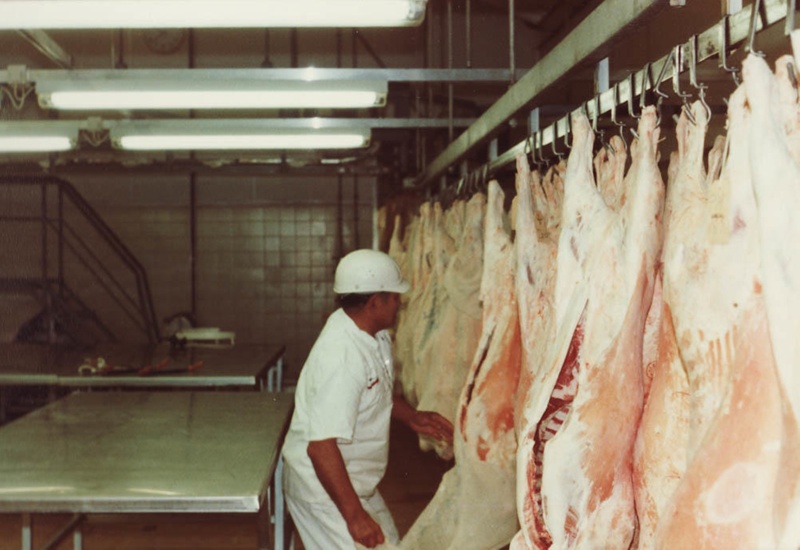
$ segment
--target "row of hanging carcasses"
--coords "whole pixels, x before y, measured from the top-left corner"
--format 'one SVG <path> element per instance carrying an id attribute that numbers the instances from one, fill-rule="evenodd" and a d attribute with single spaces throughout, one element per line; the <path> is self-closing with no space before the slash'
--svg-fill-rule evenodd
<path id="1" fill-rule="evenodd" d="M 617 135 L 593 157 L 594 135 L 585 115 L 573 116 L 569 159 L 544 173 L 531 172 L 524 157 L 517 159 L 516 194 L 509 216 L 499 184 L 490 182 L 487 194 L 456 202 L 443 212 L 438 204 L 425 203 L 401 239 L 398 219 L 389 249 L 413 284 L 395 330 L 398 380 L 408 400 L 421 409 L 438 411 L 455 423 L 454 447 L 420 441 L 456 463 L 445 475 L 433 499 L 403 539 L 403 547 L 417 550 L 513 548 L 797 548 L 800 544 L 800 264 L 800 111 L 791 58 L 778 59 L 774 75 L 763 59 L 752 56 L 743 63 L 744 82 L 730 98 L 726 137 L 717 137 L 704 164 L 708 112 L 699 102 L 683 113 L 676 127 L 678 148 L 670 157 L 666 186 L 658 167 L 659 130 L 654 107 L 646 107 L 638 123 L 638 137 L 628 150 Z"/>

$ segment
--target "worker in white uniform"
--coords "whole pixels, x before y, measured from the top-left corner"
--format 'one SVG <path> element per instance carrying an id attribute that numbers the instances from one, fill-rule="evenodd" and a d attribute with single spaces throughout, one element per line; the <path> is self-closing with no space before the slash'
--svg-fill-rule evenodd
<path id="1" fill-rule="evenodd" d="M 393 364 L 390 335 L 386 330 L 394 325 L 402 294 L 409 289 L 396 263 L 383 252 L 363 249 L 354 251 L 342 258 L 336 269 L 334 287 L 341 307 L 331 314 L 303 366 L 296 389 L 294 413 L 282 452 L 285 466 L 284 484 L 287 506 L 306 550 L 353 550 L 357 543 L 370 549 L 387 542 L 397 544 L 399 536 L 393 520 L 377 488 L 387 466 L 390 417 L 394 417 L 419 433 L 452 442 L 453 425 L 438 413 L 414 410 L 403 398 L 393 394 Z"/>

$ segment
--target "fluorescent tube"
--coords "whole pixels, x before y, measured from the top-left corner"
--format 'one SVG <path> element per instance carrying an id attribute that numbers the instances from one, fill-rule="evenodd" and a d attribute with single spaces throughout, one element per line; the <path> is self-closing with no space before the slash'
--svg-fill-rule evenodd
<path id="1" fill-rule="evenodd" d="M 426 0 L 17 0 L 1 0 L 0 5 L 0 29 L 22 30 L 27 29 L 104 29 L 131 28 L 253 28 L 276 27 L 378 27 L 419 25 L 424 16 Z"/>
<path id="2" fill-rule="evenodd" d="M 258 109 L 281 108 L 367 108 L 379 105 L 378 93 L 365 91 L 339 92 L 300 92 L 198 91 L 118 91 L 113 92 L 93 91 L 78 92 L 64 91 L 51 93 L 47 102 L 52 108 L 66 110 L 125 110 L 148 109 Z"/>
<path id="3" fill-rule="evenodd" d="M 114 145 L 122 149 L 131 150 L 225 150 L 233 149 L 244 150 L 260 150 L 264 149 L 281 150 L 326 149 L 340 149 L 365 147 L 369 142 L 368 132 L 352 131 L 343 131 L 338 133 L 222 134 L 128 134 L 120 135 L 114 139 Z"/>
<path id="4" fill-rule="evenodd" d="M 337 108 L 370 108 L 385 105 L 387 87 L 386 82 L 379 83 L 317 82 L 294 82 L 289 85 L 278 86 L 268 82 L 259 85 L 261 89 L 247 89 L 255 87 L 242 84 L 237 90 L 235 83 L 228 89 L 219 89 L 220 85 L 207 84 L 208 89 L 192 89 L 199 86 L 172 84 L 169 89 L 159 89 L 156 85 L 145 82 L 137 83 L 121 83 L 132 88 L 123 90 L 118 82 L 113 86 L 103 82 L 92 83 L 50 82 L 45 80 L 37 84 L 40 105 L 44 108 L 71 110 L 201 109 Z"/>
<path id="5" fill-rule="evenodd" d="M 72 149 L 73 145 L 72 141 L 68 136 L 46 135 L 34 136 L 30 135 L 20 136 L 6 136 L 0 136 L 0 153 L 50 152 L 64 151 Z"/>

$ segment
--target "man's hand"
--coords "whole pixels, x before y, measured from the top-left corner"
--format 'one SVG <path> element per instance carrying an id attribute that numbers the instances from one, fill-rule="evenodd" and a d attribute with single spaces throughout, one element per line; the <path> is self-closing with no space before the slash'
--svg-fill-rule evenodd
<path id="1" fill-rule="evenodd" d="M 452 423 L 444 417 L 438 413 L 430 411 L 417 411 L 407 403 L 403 397 L 399 395 L 393 395 L 393 405 L 392 416 L 404 423 L 417 433 L 429 436 L 448 443 L 452 443 L 453 439 L 454 428 Z"/>
<path id="2" fill-rule="evenodd" d="M 444 417 L 438 413 L 429 411 L 418 411 L 411 417 L 409 425 L 417 434 L 427 435 L 435 439 L 451 443 L 453 442 L 454 427 L 452 423 Z"/>
<path id="3" fill-rule="evenodd" d="M 355 542 L 360 544 L 367 548 L 373 548 L 385 542 L 385 538 L 381 528 L 370 515 L 361 508 L 360 513 L 354 514 L 353 518 L 345 518 L 349 531 Z"/>

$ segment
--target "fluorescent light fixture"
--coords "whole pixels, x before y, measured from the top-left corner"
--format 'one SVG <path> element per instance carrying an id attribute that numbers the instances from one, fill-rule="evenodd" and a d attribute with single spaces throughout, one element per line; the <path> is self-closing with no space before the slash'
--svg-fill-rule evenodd
<path id="1" fill-rule="evenodd" d="M 0 153 L 48 152 L 53 152 L 64 151 L 72 149 L 73 145 L 69 138 L 62 136 L 43 136 L 0 136 Z"/>
<path id="2" fill-rule="evenodd" d="M 369 140 L 359 133 L 341 133 L 324 135 L 300 134 L 273 135 L 269 134 L 239 135 L 131 135 L 121 136 L 118 141 L 120 148 L 128 150 L 224 150 L 228 149 L 247 150 L 257 150 L 340 149 L 365 147 Z"/>
<path id="3" fill-rule="evenodd" d="M 102 29 L 134 28 L 252 28 L 285 27 L 381 27 L 418 25 L 424 17 L 426 0 L 1 0 L 0 5 L 0 29 L 22 30 L 27 29 Z"/>
<path id="4" fill-rule="evenodd" d="M 181 81 L 157 80 L 143 81 L 116 80 L 48 79 L 44 78 L 35 84 L 41 107 L 66 110 L 207 109 L 264 109 L 287 108 L 371 108 L 385 105 L 388 85 L 385 81 L 238 81 L 208 82 L 188 80 Z"/>
<path id="5" fill-rule="evenodd" d="M 50 124 L 43 122 L 7 122 L 0 124 L 0 153 L 34 153 L 66 151 L 72 149 L 76 143 L 78 131 L 75 127 L 58 123 Z"/>
<path id="6" fill-rule="evenodd" d="M 251 125 L 238 127 L 232 124 L 221 125 L 212 120 L 193 120 L 189 121 L 137 121 L 133 123 L 119 125 L 111 129 L 112 144 L 119 149 L 144 151 L 161 150 L 291 150 L 343 149 L 367 147 L 370 140 L 370 131 L 366 129 L 330 129 L 326 130 L 277 128 L 272 130 L 267 127 L 258 128 Z"/>

